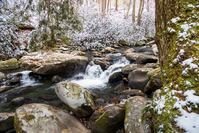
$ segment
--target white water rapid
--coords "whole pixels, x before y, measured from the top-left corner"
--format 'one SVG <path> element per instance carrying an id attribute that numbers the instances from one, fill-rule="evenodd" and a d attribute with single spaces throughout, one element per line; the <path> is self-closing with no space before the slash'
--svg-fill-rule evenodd
<path id="1" fill-rule="evenodd" d="M 85 74 L 81 73 L 67 80 L 68 81 L 79 84 L 80 85 L 85 88 L 90 89 L 94 89 L 99 88 L 97 89 L 102 89 L 107 86 L 107 85 L 109 78 L 113 73 L 121 71 L 122 68 L 130 63 L 125 57 L 122 57 L 112 65 L 107 68 L 107 70 L 103 71 L 100 66 L 93 63 L 93 61 L 90 62 L 86 69 Z M 117 57 L 118 56 L 114 57 L 117 58 Z M 111 56 L 113 56 L 112 54 Z"/>

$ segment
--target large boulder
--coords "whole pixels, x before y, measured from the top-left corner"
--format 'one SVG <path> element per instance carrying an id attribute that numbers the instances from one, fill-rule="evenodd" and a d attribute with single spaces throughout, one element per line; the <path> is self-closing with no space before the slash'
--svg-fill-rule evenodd
<path id="1" fill-rule="evenodd" d="M 79 85 L 75 83 L 69 82 L 59 82 L 55 87 L 55 91 L 60 100 L 65 103 L 68 108 L 73 111 L 76 115 L 80 117 L 84 117 L 89 115 L 94 112 L 95 108 L 95 102 L 90 92 Z"/>
<path id="2" fill-rule="evenodd" d="M 15 111 L 14 124 L 15 129 L 17 133 L 64 133 L 68 133 L 69 131 L 72 133 L 83 133 L 81 132 L 89 133 L 90 131 L 78 120 L 73 116 L 69 115 L 69 113 L 67 111 L 57 108 L 44 104 L 27 104 L 25 105 L 20 107 Z"/>
<path id="3" fill-rule="evenodd" d="M 136 52 L 135 49 L 131 48 L 128 49 L 123 52 L 124 56 L 125 55 L 128 53 L 132 53 Z"/>
<path id="4" fill-rule="evenodd" d="M 36 73 L 36 74 L 47 75 L 52 75 L 63 74 L 68 77 L 78 73 L 80 72 L 84 72 L 89 61 L 87 57 L 81 56 L 76 56 L 71 54 L 67 54 L 50 52 L 40 53 L 42 52 L 34 52 L 22 57 L 19 61 L 20 67 L 24 68 L 25 69 L 29 69 Z"/>
<path id="5" fill-rule="evenodd" d="M 89 121 L 91 125 L 91 132 L 94 133 L 112 133 L 123 127 L 124 123 L 124 109 L 116 106 L 110 106 L 112 107 L 108 107 L 108 108 L 101 116 L 100 114 L 101 110 L 99 110 L 92 114 Z"/>
<path id="6" fill-rule="evenodd" d="M 160 68 L 156 68 L 158 69 L 154 69 L 154 70 L 147 73 L 147 75 L 149 78 L 150 79 L 146 86 L 145 85 L 144 91 L 145 93 L 150 91 L 153 92 L 158 89 L 160 89 L 163 85 L 161 78 L 162 73 L 161 72 Z"/>
<path id="7" fill-rule="evenodd" d="M 127 85 L 123 84 L 125 83 L 121 83 L 115 87 L 114 92 L 116 94 L 122 94 L 124 90 L 127 90 L 128 89 Z"/>
<path id="8" fill-rule="evenodd" d="M 121 98 L 126 99 L 130 98 L 128 97 L 139 96 L 143 96 L 144 98 L 145 94 L 140 90 L 136 89 L 133 89 L 129 90 L 124 90 L 123 93 L 123 97 Z"/>
<path id="9" fill-rule="evenodd" d="M 113 73 L 109 78 L 109 81 L 107 82 L 112 83 L 118 82 L 123 80 L 122 79 L 123 77 L 121 72 L 117 72 Z"/>
<path id="10" fill-rule="evenodd" d="M 18 62 L 17 59 L 13 58 L 5 61 L 0 61 L 0 71 L 5 70 L 11 70 L 19 68 Z"/>
<path id="11" fill-rule="evenodd" d="M 132 52 L 130 53 L 126 53 L 125 55 L 126 59 L 127 59 L 132 63 L 136 62 L 137 58 L 141 55 L 143 54 Z"/>
<path id="12" fill-rule="evenodd" d="M 149 127 L 146 126 L 146 123 L 142 123 L 142 115 L 143 109 L 146 105 L 147 99 L 143 97 L 139 96 L 135 96 L 130 98 L 125 102 L 125 118 L 124 123 L 125 133 L 150 133 L 152 132 Z"/>
<path id="13" fill-rule="evenodd" d="M 128 76 L 129 73 L 134 70 L 138 68 L 144 67 L 142 66 L 144 65 L 136 64 L 130 64 L 126 65 L 126 66 L 122 68 L 122 73 L 124 76 Z"/>
<path id="14" fill-rule="evenodd" d="M 158 60 L 159 59 L 155 56 L 151 55 L 147 55 L 141 54 L 141 56 L 140 54 L 136 60 L 136 63 L 139 64 L 153 63 L 156 63 Z"/>
<path id="15" fill-rule="evenodd" d="M 0 73 L 0 82 L 4 81 L 6 78 L 5 74 L 1 72 Z"/>
<path id="16" fill-rule="evenodd" d="M 0 132 L 5 132 L 9 130 L 14 128 L 14 113 L 0 113 Z"/>
<path id="17" fill-rule="evenodd" d="M 144 88 L 148 82 L 149 80 L 148 76 L 147 75 L 148 72 L 154 70 L 150 68 L 138 68 L 136 69 L 135 70 L 130 72 L 128 76 L 128 82 L 129 80 L 128 86 L 132 88 L 130 89 L 138 89 L 143 91 L 141 92 L 144 92 Z"/>
<path id="18" fill-rule="evenodd" d="M 96 65 L 100 65 L 100 67 L 104 70 L 108 68 L 109 65 L 110 67 L 110 61 L 109 63 L 108 58 L 94 58 L 93 61 Z"/>

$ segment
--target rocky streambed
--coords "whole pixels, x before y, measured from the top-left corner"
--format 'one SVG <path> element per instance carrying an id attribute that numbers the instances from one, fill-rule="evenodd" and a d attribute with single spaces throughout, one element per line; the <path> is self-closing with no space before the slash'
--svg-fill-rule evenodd
<path id="1" fill-rule="evenodd" d="M 161 88 L 162 84 L 160 79 L 161 73 L 158 67 L 157 49 L 148 45 L 131 48 L 116 49 L 108 47 L 99 51 L 91 51 L 87 52 L 63 50 L 56 52 L 34 52 L 22 57 L 18 60 L 14 59 L 0 62 L 0 91 L 0 132 L 29 132 L 33 133 L 38 132 L 72 132 L 76 133 L 81 132 L 106 133 L 121 132 L 137 132 L 151 132 L 149 127 L 144 129 L 146 123 L 141 123 L 141 118 L 142 110 L 148 100 L 152 97 L 155 90 Z"/>

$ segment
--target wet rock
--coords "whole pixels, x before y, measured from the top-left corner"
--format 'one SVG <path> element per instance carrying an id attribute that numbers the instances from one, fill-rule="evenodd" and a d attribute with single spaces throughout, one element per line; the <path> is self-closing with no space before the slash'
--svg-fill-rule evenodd
<path id="1" fill-rule="evenodd" d="M 10 102 L 14 105 L 19 105 L 17 106 L 22 105 L 26 102 L 25 101 L 23 97 L 18 97 L 16 98 L 15 98 Z"/>
<path id="2" fill-rule="evenodd" d="M 145 46 L 146 44 L 146 42 L 144 41 L 139 41 L 137 42 L 136 42 L 135 46 Z"/>
<path id="3" fill-rule="evenodd" d="M 122 53 L 125 55 L 128 53 L 132 53 L 137 52 L 132 48 L 130 48 L 126 50 Z"/>
<path id="4" fill-rule="evenodd" d="M 158 68 L 154 70 L 147 73 L 147 76 L 150 78 L 148 83 L 147 84 L 144 89 L 145 94 L 146 93 L 150 91 L 150 92 L 154 92 L 155 90 L 160 89 L 163 85 L 161 78 L 162 73 L 161 72 L 160 68 Z"/>
<path id="5" fill-rule="evenodd" d="M 18 62 L 17 59 L 13 58 L 12 59 L 4 61 L 0 61 L 0 71 L 5 70 L 11 70 L 19 68 Z"/>
<path id="6" fill-rule="evenodd" d="M 79 85 L 71 82 L 61 82 L 55 85 L 55 91 L 57 95 L 60 99 L 61 101 L 65 103 L 67 107 L 73 111 L 76 115 L 80 117 L 84 117 L 89 115 L 94 112 L 95 106 L 95 102 L 92 96 L 89 91 L 88 91 Z"/>
<path id="7" fill-rule="evenodd" d="M 100 113 L 100 110 L 98 113 L 96 112 L 92 114 L 90 119 L 89 122 L 91 125 L 91 132 L 94 133 L 112 133 L 123 127 L 124 121 L 124 109 L 116 106 L 111 106 L 113 107 L 108 107 L 108 109 L 100 116 L 101 115 L 96 115 Z"/>
<path id="8" fill-rule="evenodd" d="M 6 77 L 4 73 L 0 72 L 0 82 L 5 81 Z"/>
<path id="9" fill-rule="evenodd" d="M 94 58 L 93 61 L 96 65 L 100 65 L 103 70 L 105 70 L 107 67 L 108 69 L 108 67 L 110 64 L 110 62 L 108 62 L 108 58 Z"/>
<path id="10" fill-rule="evenodd" d="M 18 77 L 14 77 L 8 81 L 8 84 L 11 85 L 20 84 L 20 78 Z"/>
<path id="11" fill-rule="evenodd" d="M 17 109 L 15 113 L 14 124 L 14 126 L 16 130 L 16 132 L 21 133 L 21 132 L 26 133 L 37 133 L 41 132 L 50 133 L 69 133 L 67 132 L 76 133 L 80 133 L 84 132 L 86 133 L 90 133 L 90 131 L 78 120 L 75 117 L 68 114 L 67 111 L 44 104 L 28 104 L 17 108 Z"/>
<path id="12" fill-rule="evenodd" d="M 128 76 L 129 73 L 134 70 L 138 68 L 141 68 L 142 66 L 143 65 L 133 64 L 130 64 L 126 65 L 126 66 L 122 68 L 122 73 L 124 76 Z"/>
<path id="13" fill-rule="evenodd" d="M 117 85 L 114 91 L 115 94 L 122 94 L 124 90 L 127 90 L 128 88 L 126 84 L 125 86 L 122 82 L 121 84 Z"/>
<path id="14" fill-rule="evenodd" d="M 126 56 L 125 57 L 132 63 L 136 62 L 136 61 L 138 57 L 138 56 L 142 55 L 138 53 L 128 53 L 124 55 Z"/>
<path id="15" fill-rule="evenodd" d="M 113 73 L 109 78 L 109 82 L 108 80 L 109 83 L 113 83 L 122 81 L 123 77 L 121 72 L 117 72 Z"/>
<path id="16" fill-rule="evenodd" d="M 63 79 L 63 78 L 57 75 L 52 77 L 52 82 L 55 83 L 61 82 Z"/>
<path id="17" fill-rule="evenodd" d="M 131 89 L 133 90 L 127 90 L 123 91 L 123 97 L 121 98 L 126 99 L 127 99 L 134 96 L 143 96 L 144 98 L 145 94 L 140 90 L 136 89 Z"/>
<path id="18" fill-rule="evenodd" d="M 8 86 L 4 86 L 6 87 L 0 88 L 0 93 L 4 92 L 8 90 L 10 90 L 14 87 Z"/>
<path id="19" fill-rule="evenodd" d="M 105 103 L 104 99 L 100 98 L 99 98 L 95 100 L 95 102 L 97 106 L 98 107 L 103 106 Z"/>
<path id="20" fill-rule="evenodd" d="M 129 82 L 128 86 L 132 88 L 130 89 L 137 89 L 142 91 L 143 92 L 144 92 L 144 88 L 148 82 L 149 80 L 148 76 L 147 75 L 148 72 L 154 70 L 150 68 L 138 68 L 136 69 L 135 70 L 130 72 L 128 76 L 128 80 Z"/>
<path id="21" fill-rule="evenodd" d="M 58 74 L 63 75 L 67 75 L 67 77 L 69 77 L 80 72 L 84 72 L 88 63 L 88 58 L 83 56 L 76 56 L 71 54 L 67 54 L 50 52 L 40 53 L 42 52 L 34 52 L 22 57 L 19 61 L 20 67 L 24 68 L 25 69 L 29 69 L 36 73 L 36 74 L 47 75 L 54 75 Z"/>
<path id="22" fill-rule="evenodd" d="M 119 53 L 119 50 L 116 49 L 111 47 L 106 47 L 100 51 L 103 53 Z"/>
<path id="23" fill-rule="evenodd" d="M 100 52 L 94 51 L 92 53 L 93 57 L 102 57 L 102 54 Z"/>
<path id="24" fill-rule="evenodd" d="M 126 101 L 125 106 L 125 118 L 124 123 L 125 133 L 151 133 L 151 132 L 150 128 L 146 126 L 146 123 L 142 123 L 142 117 L 141 119 L 142 113 L 142 111 L 146 104 L 147 101 L 148 100 L 143 97 L 137 96 L 135 96 L 130 98 Z"/>
<path id="25" fill-rule="evenodd" d="M 158 55 L 158 49 L 156 44 L 153 44 L 152 46 L 152 50 L 154 54 L 154 55 Z"/>
<path id="26" fill-rule="evenodd" d="M 14 128 L 14 113 L 0 113 L 0 132 L 4 132 L 4 133 L 9 130 Z"/>
<path id="27" fill-rule="evenodd" d="M 136 63 L 139 64 L 153 63 L 156 63 L 158 60 L 159 59 L 155 56 L 151 55 L 147 55 L 141 54 L 141 56 L 140 54 L 136 60 Z"/>

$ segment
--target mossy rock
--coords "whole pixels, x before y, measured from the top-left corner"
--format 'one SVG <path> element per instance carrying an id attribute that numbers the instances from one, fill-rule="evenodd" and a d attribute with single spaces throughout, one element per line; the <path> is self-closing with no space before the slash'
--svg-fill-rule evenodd
<path id="1" fill-rule="evenodd" d="M 112 133 L 123 127 L 124 121 L 124 116 L 125 112 L 124 109 L 116 106 L 111 106 L 113 107 L 108 107 L 108 108 L 99 118 L 94 121 L 96 122 L 92 122 L 91 129 L 92 132 L 95 133 Z M 93 118 L 92 115 L 91 118 Z"/>
<path id="2" fill-rule="evenodd" d="M 118 42 L 124 46 L 128 45 L 126 44 L 128 43 L 124 40 L 119 40 Z"/>
<path id="3" fill-rule="evenodd" d="M 11 59 L 10 59 L 6 61 L 0 61 L 0 71 L 7 70 L 9 70 L 18 69 L 19 67 L 17 59 L 13 58 Z"/>
<path id="4" fill-rule="evenodd" d="M 139 41 L 137 42 L 136 42 L 135 46 L 145 46 L 146 44 L 146 42 L 144 41 Z"/>

